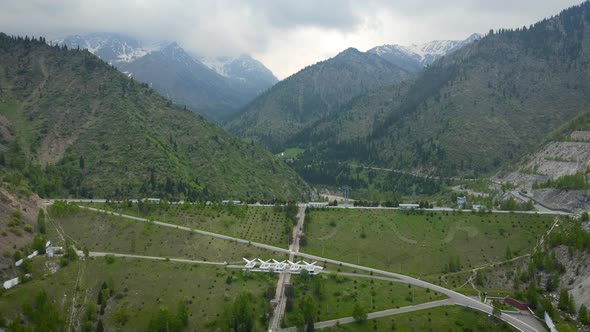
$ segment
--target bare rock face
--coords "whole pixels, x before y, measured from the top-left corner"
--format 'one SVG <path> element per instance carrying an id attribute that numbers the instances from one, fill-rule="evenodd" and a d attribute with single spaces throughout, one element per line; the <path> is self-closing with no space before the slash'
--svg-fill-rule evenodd
<path id="1" fill-rule="evenodd" d="M 583 190 L 565 190 L 548 188 L 544 189 L 533 190 L 531 194 L 535 199 L 541 202 L 545 205 L 553 209 L 566 209 L 571 211 L 590 210 L 590 198 L 587 191 Z"/>
<path id="2" fill-rule="evenodd" d="M 553 142 L 549 144 L 543 149 L 531 157 L 531 159 L 526 163 L 525 168 L 532 169 L 537 173 L 542 174 L 554 179 L 567 175 L 571 175 L 580 172 L 585 171 L 590 165 L 590 142 L 577 141 L 575 142 Z M 580 139 L 584 137 L 590 136 L 590 132 L 575 132 L 571 135 Z"/>
<path id="3" fill-rule="evenodd" d="M 560 288 L 566 288 L 570 289 L 570 294 L 574 296 L 574 300 L 577 311 L 580 307 L 583 304 L 590 307 L 590 254 L 581 252 L 576 253 L 572 256 L 568 253 L 568 249 L 564 246 L 556 247 L 556 255 L 558 259 L 566 268 L 566 272 L 560 278 Z M 590 226 L 590 224 L 586 222 L 586 226 Z"/>

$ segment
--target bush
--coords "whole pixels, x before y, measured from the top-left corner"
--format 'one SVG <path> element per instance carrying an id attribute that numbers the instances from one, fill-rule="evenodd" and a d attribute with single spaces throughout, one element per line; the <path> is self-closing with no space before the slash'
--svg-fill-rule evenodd
<path id="1" fill-rule="evenodd" d="M 106 255 L 105 257 L 104 255 L 105 261 L 108 264 L 113 264 L 115 261 L 115 256 L 111 255 Z"/>
<path id="2" fill-rule="evenodd" d="M 129 315 L 125 307 L 122 307 L 116 311 L 112 314 L 113 320 L 117 326 L 123 326 L 127 323 L 129 319 Z"/>
<path id="3" fill-rule="evenodd" d="M 41 208 L 38 213 L 37 224 L 38 222 L 38 229 L 39 233 L 44 234 L 46 234 L 46 230 L 45 215 L 43 210 Z"/>
<path id="4" fill-rule="evenodd" d="M 33 226 L 29 225 L 30 224 L 25 224 L 24 226 L 24 230 L 29 233 L 33 233 L 34 231 L 34 230 Z"/>
<path id="5" fill-rule="evenodd" d="M 364 307 L 357 302 L 354 307 L 352 315 L 355 321 L 355 322 L 360 323 L 365 322 L 367 319 L 368 314 L 367 313 Z"/>

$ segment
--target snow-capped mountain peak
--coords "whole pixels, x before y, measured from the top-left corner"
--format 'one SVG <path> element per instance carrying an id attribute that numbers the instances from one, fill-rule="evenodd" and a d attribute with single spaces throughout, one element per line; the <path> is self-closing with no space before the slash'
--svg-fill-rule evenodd
<path id="1" fill-rule="evenodd" d="M 261 63 L 248 55 L 228 56 L 205 58 L 187 51 L 174 41 L 162 41 L 150 43 L 119 34 L 107 33 L 93 33 L 85 35 L 73 35 L 51 42 L 71 48 L 86 49 L 103 60 L 115 66 L 122 72 L 128 76 L 148 84 L 163 95 L 194 110 L 198 111 L 211 118 L 218 120 L 239 109 L 260 93 L 277 82 L 273 74 Z"/>
<path id="2" fill-rule="evenodd" d="M 141 42 L 130 37 L 118 34 L 104 33 L 93 33 L 85 35 L 76 35 L 68 36 L 62 39 L 56 40 L 53 42 L 61 45 L 65 45 L 71 48 L 75 48 L 86 49 L 90 52 L 100 57 L 104 60 L 113 64 L 132 61 L 143 56 L 150 51 L 144 48 Z"/>
<path id="3" fill-rule="evenodd" d="M 270 83 L 271 85 L 277 82 L 276 77 L 261 63 L 257 60 L 246 54 L 242 54 L 238 56 L 201 57 L 197 57 L 199 61 L 222 76 L 239 80 L 257 80 Z"/>
<path id="4" fill-rule="evenodd" d="M 395 44 L 378 46 L 369 50 L 368 52 L 376 54 L 397 65 L 403 68 L 411 71 L 415 71 L 434 62 L 438 59 L 455 51 L 476 40 L 481 39 L 482 35 L 476 33 L 463 40 L 437 40 L 419 44 L 413 44 L 405 46 Z"/>

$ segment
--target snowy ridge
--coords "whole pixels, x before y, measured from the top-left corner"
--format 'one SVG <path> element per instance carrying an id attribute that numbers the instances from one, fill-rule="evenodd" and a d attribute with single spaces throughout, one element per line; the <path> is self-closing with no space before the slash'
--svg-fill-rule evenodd
<path id="1" fill-rule="evenodd" d="M 143 56 L 151 51 L 151 48 L 145 48 L 141 42 L 132 38 L 116 34 L 98 33 L 95 33 L 82 36 L 78 35 L 68 36 L 62 39 L 53 41 L 60 45 L 65 45 L 71 48 L 75 48 L 86 49 L 90 52 L 102 58 L 106 61 L 112 64 L 126 62 L 130 62 Z"/>
<path id="2" fill-rule="evenodd" d="M 482 35 L 476 33 L 463 40 L 436 40 L 421 44 L 413 44 L 405 46 L 395 44 L 378 46 L 367 51 L 373 53 L 390 60 L 399 57 L 403 61 L 413 60 L 419 62 L 422 67 L 426 66 L 432 63 L 438 59 L 457 50 L 474 41 L 481 39 Z"/>
<path id="3" fill-rule="evenodd" d="M 242 54 L 236 57 L 231 56 L 209 57 L 198 57 L 199 61 L 222 76 L 239 79 L 246 79 L 242 77 L 248 74 L 269 72 L 267 68 L 263 64 L 246 54 Z"/>
<path id="4" fill-rule="evenodd" d="M 224 56 L 222 57 L 198 57 L 198 60 L 206 66 L 221 75 L 225 77 L 230 77 L 227 71 L 226 66 L 232 62 L 237 58 L 234 57 Z"/>

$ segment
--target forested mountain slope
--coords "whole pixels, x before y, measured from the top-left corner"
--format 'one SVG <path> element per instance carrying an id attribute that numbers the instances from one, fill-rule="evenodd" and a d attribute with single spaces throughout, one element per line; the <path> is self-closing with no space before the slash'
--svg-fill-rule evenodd
<path id="1" fill-rule="evenodd" d="M 313 129 L 290 140 L 285 145 L 307 148 L 301 164 L 319 160 L 331 160 L 350 161 L 452 175 L 460 174 L 468 176 L 492 172 L 504 165 L 516 162 L 540 145 L 548 133 L 587 108 L 590 103 L 590 2 L 565 10 L 559 15 L 518 30 L 499 30 L 434 63 L 412 80 L 377 90 L 355 99 L 314 124 Z"/>
<path id="2" fill-rule="evenodd" d="M 308 67 L 280 82 L 252 102 L 237 116 L 226 124 L 226 128 L 230 131 L 245 138 L 250 139 L 275 152 L 284 148 L 284 142 L 297 134 L 305 131 L 306 127 L 316 121 L 325 117 L 328 113 L 336 110 L 354 97 L 375 89 L 410 77 L 407 72 L 374 54 L 360 52 L 355 49 L 351 48 L 342 52 L 335 57 Z"/>
<path id="3" fill-rule="evenodd" d="M 200 199 L 227 197 L 261 199 L 303 199 L 309 194 L 309 187 L 286 165 L 264 150 L 235 138 L 199 115 L 174 105 L 147 86 L 130 79 L 86 50 L 73 50 L 47 45 L 43 39 L 18 38 L 0 34 L 0 166 L 3 181 L 18 186 L 24 184 L 43 197 L 81 196 L 86 197 L 166 197 Z"/>

